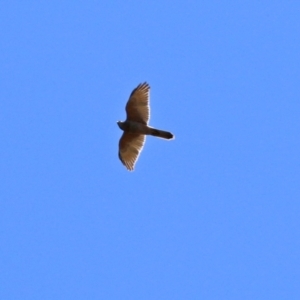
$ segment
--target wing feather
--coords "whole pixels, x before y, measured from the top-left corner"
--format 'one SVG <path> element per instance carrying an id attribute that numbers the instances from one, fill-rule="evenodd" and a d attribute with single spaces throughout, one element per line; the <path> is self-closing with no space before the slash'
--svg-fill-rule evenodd
<path id="1" fill-rule="evenodd" d="M 149 102 L 150 94 L 150 88 L 149 84 L 145 82 L 146 83 L 139 84 L 132 92 L 126 105 L 127 120 L 139 122 L 146 125 L 148 124 L 150 116 L 150 111 Z"/>
<path id="2" fill-rule="evenodd" d="M 125 166 L 128 170 L 132 171 L 134 168 L 136 162 L 143 148 L 145 140 L 145 136 L 144 135 L 128 133 L 129 132 L 124 132 L 119 142 L 119 157 L 121 161 Z"/>

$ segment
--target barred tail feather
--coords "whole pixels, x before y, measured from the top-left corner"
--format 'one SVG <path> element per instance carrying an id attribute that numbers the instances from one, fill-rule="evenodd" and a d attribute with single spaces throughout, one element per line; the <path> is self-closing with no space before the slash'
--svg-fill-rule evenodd
<path id="1" fill-rule="evenodd" d="M 174 137 L 174 135 L 172 133 L 165 131 L 153 128 L 151 128 L 150 131 L 150 135 L 165 139 L 173 139 Z"/>

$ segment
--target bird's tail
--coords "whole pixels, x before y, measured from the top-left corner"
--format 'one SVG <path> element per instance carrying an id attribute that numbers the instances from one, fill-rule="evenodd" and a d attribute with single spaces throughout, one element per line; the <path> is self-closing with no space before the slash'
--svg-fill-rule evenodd
<path id="1" fill-rule="evenodd" d="M 174 135 L 172 133 L 165 131 L 153 128 L 150 128 L 150 132 L 149 133 L 150 135 L 165 139 L 173 139 L 174 137 Z"/>

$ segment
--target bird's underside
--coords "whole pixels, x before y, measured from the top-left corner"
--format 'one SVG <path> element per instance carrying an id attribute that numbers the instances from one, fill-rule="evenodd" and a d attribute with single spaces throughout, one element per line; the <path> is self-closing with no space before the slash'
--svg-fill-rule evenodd
<path id="1" fill-rule="evenodd" d="M 119 143 L 119 158 L 128 170 L 133 170 L 136 162 L 141 152 L 145 142 L 145 136 L 150 135 L 170 140 L 174 138 L 173 134 L 169 132 L 148 126 L 150 114 L 149 97 L 150 86 L 145 82 L 145 83 L 138 85 L 132 92 L 127 103 L 126 107 L 127 119 L 123 122 L 117 122 L 119 127 L 124 131 Z"/>

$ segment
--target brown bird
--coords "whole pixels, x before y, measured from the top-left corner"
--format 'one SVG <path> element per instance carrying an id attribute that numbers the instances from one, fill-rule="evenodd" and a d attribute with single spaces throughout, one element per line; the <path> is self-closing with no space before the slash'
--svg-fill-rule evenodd
<path id="1" fill-rule="evenodd" d="M 149 96 L 150 88 L 149 84 L 145 82 L 146 83 L 139 84 L 132 92 L 126 105 L 127 118 L 124 122 L 118 121 L 117 124 L 124 132 L 119 142 L 119 158 L 128 170 L 132 171 L 143 147 L 145 142 L 146 135 L 150 135 L 166 139 L 173 139 L 174 135 L 169 132 L 153 128 L 147 125 L 150 117 Z"/>

